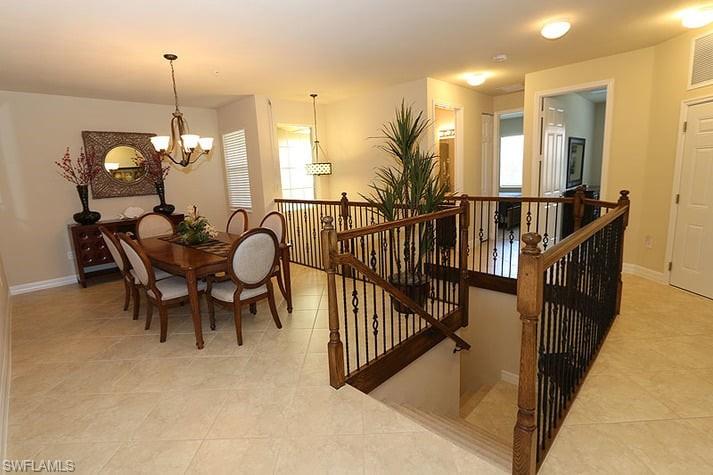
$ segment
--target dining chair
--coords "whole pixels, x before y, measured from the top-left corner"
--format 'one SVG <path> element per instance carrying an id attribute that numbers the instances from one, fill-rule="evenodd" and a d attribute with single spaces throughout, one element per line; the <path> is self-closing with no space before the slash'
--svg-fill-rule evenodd
<path id="1" fill-rule="evenodd" d="M 247 212 L 243 209 L 236 209 L 231 215 L 227 223 L 226 232 L 230 234 L 240 235 L 248 230 L 248 216 Z"/>
<path id="2" fill-rule="evenodd" d="M 140 217 L 136 225 L 136 233 L 138 238 L 142 239 L 159 236 L 175 234 L 175 224 L 168 218 L 165 215 L 153 212 L 145 214 Z"/>
<path id="3" fill-rule="evenodd" d="M 182 277 L 174 276 L 160 280 L 156 280 L 156 275 L 150 260 L 141 246 L 140 242 L 133 239 L 126 234 L 120 232 L 118 236 L 121 245 L 140 283 L 146 291 L 147 301 L 146 319 L 145 330 L 150 329 L 154 305 L 158 308 L 160 319 L 160 342 L 165 342 L 167 335 L 168 307 L 180 304 L 187 300 L 189 294 L 186 280 Z M 206 283 L 199 280 L 198 285 L 199 294 L 205 291 Z"/>
<path id="4" fill-rule="evenodd" d="M 272 230 L 275 234 L 278 241 L 278 251 L 279 259 L 271 275 L 277 278 L 279 288 L 287 303 L 287 309 L 290 314 L 293 309 L 292 304 L 290 271 L 290 246 L 286 242 L 286 219 L 284 215 L 277 211 L 271 211 L 261 220 L 260 227 Z"/>
<path id="5" fill-rule="evenodd" d="M 242 305 L 250 305 L 267 298 L 272 316 L 277 328 L 282 328 L 278 313 L 276 308 L 272 280 L 273 272 L 279 258 L 278 253 L 278 241 L 273 231 L 265 228 L 256 228 L 246 232 L 232 245 L 228 258 L 228 273 L 230 277 L 230 281 L 215 282 L 209 277 L 207 291 L 207 298 L 211 329 L 215 330 L 215 303 L 233 309 L 237 341 L 238 345 L 243 345 L 241 317 Z"/>

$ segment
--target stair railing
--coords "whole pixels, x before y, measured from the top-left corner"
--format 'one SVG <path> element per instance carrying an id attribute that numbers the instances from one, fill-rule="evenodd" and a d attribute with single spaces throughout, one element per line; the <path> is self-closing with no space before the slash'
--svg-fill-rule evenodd
<path id="1" fill-rule="evenodd" d="M 540 248 L 541 236 L 535 232 L 523 235 L 525 246 L 520 254 L 517 285 L 517 308 L 521 316 L 522 328 L 517 420 L 514 430 L 513 459 L 513 474 L 534 474 L 542 463 L 620 308 L 622 287 L 621 278 L 625 230 L 628 223 L 629 207 L 628 191 L 622 191 L 615 209 L 607 205 L 608 212 L 575 232 L 544 252 Z"/>

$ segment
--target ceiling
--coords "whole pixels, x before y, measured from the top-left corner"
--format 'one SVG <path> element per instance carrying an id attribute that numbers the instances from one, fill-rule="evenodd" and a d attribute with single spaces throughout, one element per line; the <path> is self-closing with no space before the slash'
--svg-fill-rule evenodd
<path id="1" fill-rule="evenodd" d="M 175 65 L 180 98 L 183 105 L 215 107 L 244 94 L 267 94 L 288 99 L 308 100 L 309 91 L 319 92 L 321 101 L 331 101 L 368 89 L 430 76 L 461 84 L 464 72 L 488 70 L 492 75 L 484 86 L 473 88 L 488 94 L 502 94 L 500 87 L 524 82 L 524 73 L 656 44 L 684 31 L 675 14 L 693 2 L 670 0 L 416 0 L 370 0 L 348 1 L 318 0 L 127 0 L 119 1 L 101 0 L 1 0 L 0 5 L 0 89 L 170 104 L 172 99 L 168 65 L 161 55 L 168 51 L 180 56 Z M 566 17 L 574 24 L 569 34 L 559 41 L 546 41 L 537 34 L 544 20 Z M 496 64 L 490 59 L 499 52 L 509 55 L 508 62 Z"/>

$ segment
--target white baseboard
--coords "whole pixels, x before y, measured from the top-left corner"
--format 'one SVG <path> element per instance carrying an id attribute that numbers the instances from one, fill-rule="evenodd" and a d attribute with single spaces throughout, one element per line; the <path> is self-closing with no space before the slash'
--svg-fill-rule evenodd
<path id="1" fill-rule="evenodd" d="M 73 274 L 67 276 L 41 281 L 15 285 L 9 288 L 11 295 L 16 295 L 33 292 L 37 291 L 71 284 L 77 282 L 77 276 Z"/>
<path id="2" fill-rule="evenodd" d="M 519 385 L 519 375 L 505 370 L 501 370 L 501 380 L 510 384 L 517 385 Z"/>
<path id="3" fill-rule="evenodd" d="M 653 281 L 664 284 L 668 284 L 668 283 L 663 272 L 659 272 L 634 264 L 627 263 L 623 263 L 623 272 L 634 275 Z"/>

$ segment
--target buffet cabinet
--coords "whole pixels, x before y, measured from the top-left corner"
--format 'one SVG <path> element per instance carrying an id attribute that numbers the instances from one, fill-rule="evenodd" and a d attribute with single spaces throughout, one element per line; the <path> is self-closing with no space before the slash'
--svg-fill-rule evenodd
<path id="1" fill-rule="evenodd" d="M 75 268 L 78 282 L 84 288 L 87 284 L 87 280 L 100 275 L 118 271 L 114 264 L 114 260 L 99 230 L 99 226 L 103 226 L 115 233 L 124 232 L 130 232 L 135 233 L 137 219 L 121 219 L 101 221 L 91 225 L 69 224 L 68 228 L 73 251 Z M 168 217 L 176 224 L 183 220 L 184 214 L 175 214 Z"/>

